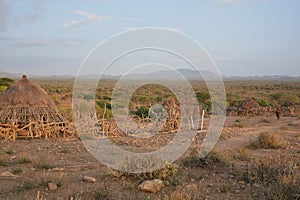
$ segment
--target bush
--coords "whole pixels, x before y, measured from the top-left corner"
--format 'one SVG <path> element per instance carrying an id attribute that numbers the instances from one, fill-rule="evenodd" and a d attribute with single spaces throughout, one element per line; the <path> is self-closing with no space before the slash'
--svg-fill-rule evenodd
<path id="1" fill-rule="evenodd" d="M 237 158 L 240 160 L 245 161 L 249 161 L 251 157 L 250 154 L 249 150 L 245 148 L 239 147 L 240 148 L 236 148 L 236 150 L 238 154 L 236 157 Z"/>
<path id="2" fill-rule="evenodd" d="M 298 96 L 291 94 L 286 94 L 284 97 L 284 104 L 285 106 L 289 106 L 297 104 L 300 102 L 300 100 Z"/>
<path id="3" fill-rule="evenodd" d="M 146 106 L 142 106 L 139 108 L 138 109 L 135 113 L 136 115 L 142 118 L 144 118 L 148 117 L 149 113 L 149 108 L 146 107 Z"/>
<path id="4" fill-rule="evenodd" d="M 300 178 L 295 169 L 296 164 L 293 162 L 292 158 L 284 156 L 273 156 L 266 158 L 262 159 L 258 162 L 253 163 L 252 165 L 248 166 L 247 173 L 248 182 L 249 182 L 252 188 L 252 194 L 254 198 L 265 199 L 299 199 L 300 192 L 300 188 L 299 186 L 300 182 Z"/>
<path id="5" fill-rule="evenodd" d="M 9 78 L 0 78 L 0 86 L 4 86 L 8 87 L 14 83 L 14 80 Z"/>
<path id="6" fill-rule="evenodd" d="M 20 168 L 16 168 L 12 170 L 12 173 L 16 175 L 22 173 L 24 171 Z"/>
<path id="7" fill-rule="evenodd" d="M 163 100 L 161 96 L 157 96 L 156 98 L 156 102 L 162 102 Z"/>
<path id="8" fill-rule="evenodd" d="M 84 100 L 93 100 L 94 98 L 95 97 L 91 94 L 84 94 L 83 97 Z"/>
<path id="9" fill-rule="evenodd" d="M 99 101 L 96 102 L 100 108 L 104 108 L 106 105 L 106 108 L 111 110 L 112 108 L 112 107 L 111 103 L 109 103 L 103 100 Z"/>
<path id="10" fill-rule="evenodd" d="M 32 162 L 30 158 L 24 155 L 16 162 L 19 164 L 28 164 Z"/>
<path id="11" fill-rule="evenodd" d="M 218 152 L 214 150 L 213 149 L 210 153 L 203 158 L 199 158 L 199 156 L 197 152 L 193 152 L 192 155 L 187 158 L 183 160 L 183 165 L 186 167 L 192 167 L 190 168 L 199 167 L 203 168 L 207 167 L 209 168 L 222 167 L 226 166 L 228 163 L 228 159 L 227 155 Z"/>
<path id="12" fill-rule="evenodd" d="M 270 97 L 275 100 L 275 101 L 280 102 L 282 101 L 283 95 L 282 93 L 277 93 L 275 94 L 271 94 Z"/>
<path id="13" fill-rule="evenodd" d="M 269 102 L 266 102 L 268 101 L 261 99 L 263 100 L 259 100 L 258 102 L 260 106 L 265 107 L 269 107 L 270 106 Z"/>
<path id="14" fill-rule="evenodd" d="M 286 146 L 287 142 L 282 136 L 279 132 L 265 132 L 260 134 L 256 142 L 252 143 L 252 146 L 257 148 L 272 149 L 276 149 L 283 148 Z"/>
<path id="15" fill-rule="evenodd" d="M 164 161 L 160 159 L 162 158 L 153 157 L 141 159 L 131 158 L 126 157 L 120 161 L 119 166 L 122 170 L 121 171 L 117 171 L 113 169 L 108 168 L 109 174 L 119 178 L 125 177 L 127 178 L 131 177 L 140 180 L 138 181 L 148 180 L 159 179 L 164 180 L 166 184 L 170 184 L 175 185 L 179 183 L 181 181 L 177 179 L 178 170 L 181 168 L 178 165 L 169 163 L 168 161 Z M 154 170 L 155 171 L 149 171 L 146 169 L 150 167 L 154 167 L 155 166 L 161 166 L 162 168 Z M 142 171 L 138 173 L 131 173 L 127 171 Z"/>
<path id="16" fill-rule="evenodd" d="M 206 91 L 202 91 L 204 92 L 197 92 L 196 95 L 197 99 L 199 103 L 200 104 L 206 108 L 207 108 L 208 111 L 211 110 L 211 103 L 210 98 L 211 100 L 210 93 Z"/>
<path id="17" fill-rule="evenodd" d="M 6 86 L 0 86 L 0 93 L 4 91 L 9 87 Z"/>

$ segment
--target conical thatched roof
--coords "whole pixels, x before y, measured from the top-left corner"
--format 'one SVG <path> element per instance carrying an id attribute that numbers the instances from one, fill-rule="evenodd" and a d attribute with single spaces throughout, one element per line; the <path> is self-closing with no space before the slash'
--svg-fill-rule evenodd
<path id="1" fill-rule="evenodd" d="M 19 137 L 32 138 L 52 137 L 55 138 L 63 137 L 64 138 L 69 136 L 74 137 L 76 133 L 74 131 L 70 132 L 67 127 L 68 123 L 61 114 L 59 114 L 53 101 L 43 89 L 37 84 L 27 79 L 25 74 L 21 80 L 8 88 L 0 97 L 0 138 L 4 138 L 6 140 L 14 140 Z"/>
<path id="2" fill-rule="evenodd" d="M 56 107 L 53 101 L 43 89 L 37 84 L 27 79 L 25 75 L 24 75 L 21 80 L 16 83 L 8 88 L 6 91 L 4 91 L 0 97 L 0 110 L 3 108 L 19 106 L 26 107 L 45 107 L 49 109 L 49 111 L 54 112 L 56 111 Z"/>
<path id="3" fill-rule="evenodd" d="M 53 101 L 43 89 L 37 84 L 27 79 L 25 75 L 23 75 L 22 79 L 8 88 L 6 91 L 4 91 L 0 97 L 0 123 L 7 124 L 18 125 L 19 128 L 29 123 L 32 121 L 44 123 L 53 123 L 65 121 L 62 116 L 58 113 L 55 105 Z"/>

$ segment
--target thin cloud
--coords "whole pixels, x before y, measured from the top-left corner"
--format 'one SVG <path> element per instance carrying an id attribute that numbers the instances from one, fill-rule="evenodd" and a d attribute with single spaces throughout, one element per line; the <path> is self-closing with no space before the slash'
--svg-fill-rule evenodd
<path id="1" fill-rule="evenodd" d="M 140 27 L 122 27 L 121 30 L 124 31 L 130 31 L 140 29 Z M 178 27 L 179 28 L 165 27 L 163 28 L 165 29 L 173 31 L 180 32 L 182 33 L 183 31 L 183 29 Z"/>
<path id="2" fill-rule="evenodd" d="M 106 21 L 113 20 L 132 21 L 139 21 L 139 19 L 132 18 L 128 17 L 118 17 L 106 16 L 102 16 L 87 12 L 79 10 L 73 10 L 71 13 L 80 17 L 82 18 L 76 20 L 72 20 L 69 22 L 64 22 L 63 27 L 66 28 L 70 26 L 77 26 L 91 22 L 97 22 L 100 24 L 101 24 Z"/>
<path id="3" fill-rule="evenodd" d="M 55 46 L 72 47 L 77 46 L 83 43 L 83 41 L 81 40 L 29 40 L 22 39 L 18 40 L 14 40 L 14 43 L 13 41 L 12 46 L 21 47 L 48 47 Z"/>

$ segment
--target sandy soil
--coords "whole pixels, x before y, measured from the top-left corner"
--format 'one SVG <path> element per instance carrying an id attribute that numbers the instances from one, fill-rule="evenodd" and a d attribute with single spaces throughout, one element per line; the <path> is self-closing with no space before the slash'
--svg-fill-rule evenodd
<path id="1" fill-rule="evenodd" d="M 165 182 L 166 186 L 159 192 L 155 194 L 145 193 L 138 190 L 139 184 L 147 178 L 115 172 L 99 162 L 88 153 L 80 140 L 60 141 L 39 139 L 35 140 L 20 140 L 13 142 L 1 141 L 0 154 L 0 173 L 7 171 L 15 173 L 16 177 L 0 177 L 0 199 L 39 199 L 75 199 L 173 199 L 181 195 L 183 200 L 188 195 L 195 199 L 252 199 L 250 186 L 233 173 L 244 168 L 246 161 L 237 158 L 237 148 L 245 148 L 263 132 L 277 130 L 281 131 L 289 143 L 286 148 L 277 150 L 261 149 L 257 150 L 249 149 L 249 157 L 254 160 L 261 157 L 280 154 L 293 156 L 294 161 L 299 167 L 300 161 L 300 121 L 298 117 L 285 117 L 280 120 L 274 118 L 254 117 L 228 117 L 221 137 L 215 148 L 216 151 L 227 156 L 226 165 L 208 165 L 197 167 L 185 164 L 185 160 L 189 158 L 194 150 L 198 149 L 200 141 L 194 142 L 190 148 L 176 163 L 177 173 Z M 125 148 L 133 149 L 143 145 L 139 142 L 131 143 L 125 140 L 116 142 Z M 161 137 L 149 143 L 149 149 L 154 148 L 155 142 L 164 144 L 168 140 Z M 93 183 L 82 180 L 84 176 L 94 177 L 97 181 Z M 47 185 L 51 182 L 58 186 L 57 190 L 50 191 Z"/>

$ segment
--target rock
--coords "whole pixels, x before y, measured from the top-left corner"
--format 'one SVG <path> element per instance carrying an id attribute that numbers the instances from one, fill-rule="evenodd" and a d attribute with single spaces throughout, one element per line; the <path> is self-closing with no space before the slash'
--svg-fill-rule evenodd
<path id="1" fill-rule="evenodd" d="M 19 176 L 15 175 L 9 171 L 4 171 L 6 172 L 2 172 L 0 175 L 1 177 L 5 177 L 12 178 L 14 179 L 18 177 Z"/>
<path id="2" fill-rule="evenodd" d="M 161 190 L 164 186 L 164 185 L 163 181 L 158 179 L 153 179 L 155 180 L 151 180 L 145 181 L 141 184 L 139 186 L 139 190 L 146 192 L 156 193 L 157 192 Z"/>
<path id="3" fill-rule="evenodd" d="M 11 155 L 10 160 L 14 160 L 18 157 L 16 156 L 12 156 Z"/>
<path id="4" fill-rule="evenodd" d="M 57 184 L 50 182 L 49 181 L 48 186 L 49 191 L 52 191 L 57 190 Z"/>
<path id="5" fill-rule="evenodd" d="M 83 180 L 88 182 L 95 183 L 96 181 L 96 179 L 92 177 L 85 176 L 84 175 Z"/>

